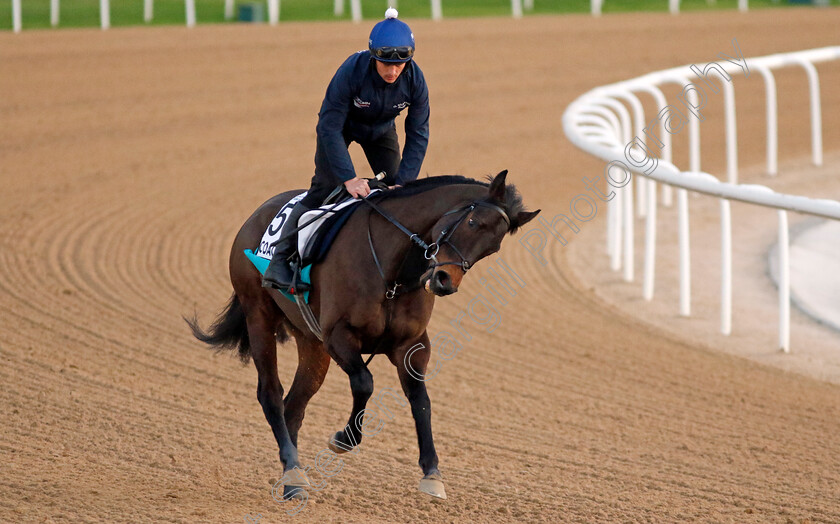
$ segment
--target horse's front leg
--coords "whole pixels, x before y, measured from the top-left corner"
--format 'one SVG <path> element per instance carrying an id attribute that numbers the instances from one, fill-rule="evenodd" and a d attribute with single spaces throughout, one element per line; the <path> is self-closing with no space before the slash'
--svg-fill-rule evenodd
<path id="1" fill-rule="evenodd" d="M 390 355 L 391 362 L 397 367 L 400 381 L 404 392 L 409 401 L 415 423 L 419 449 L 419 463 L 424 475 L 419 484 L 420 491 L 445 500 L 446 496 L 442 476 L 438 468 L 438 458 L 434 445 L 431 424 L 431 404 L 427 392 L 425 382 L 425 375 L 431 352 L 429 337 L 426 332 L 412 345 L 399 348 Z"/>

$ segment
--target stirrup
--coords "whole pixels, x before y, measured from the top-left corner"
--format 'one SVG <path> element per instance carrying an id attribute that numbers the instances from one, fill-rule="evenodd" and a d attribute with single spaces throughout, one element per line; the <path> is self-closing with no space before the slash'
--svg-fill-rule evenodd
<path id="1" fill-rule="evenodd" d="M 302 294 L 311 290 L 311 284 L 302 281 L 299 264 L 297 260 L 291 262 L 290 266 L 293 272 L 293 278 L 288 290 L 288 294 L 295 295 Z"/>

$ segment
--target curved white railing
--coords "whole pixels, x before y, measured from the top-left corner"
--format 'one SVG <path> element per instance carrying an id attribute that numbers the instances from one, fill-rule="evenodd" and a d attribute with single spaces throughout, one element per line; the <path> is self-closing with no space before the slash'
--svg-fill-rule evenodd
<path id="1" fill-rule="evenodd" d="M 613 271 L 623 270 L 623 279 L 628 282 L 634 279 L 633 182 L 629 172 L 645 175 L 638 182 L 636 198 L 640 216 L 646 216 L 643 295 L 646 300 L 652 300 L 654 289 L 656 234 L 656 181 L 668 185 L 662 188 L 665 204 L 670 205 L 670 185 L 677 188 L 680 284 L 680 315 L 690 316 L 690 287 L 688 190 L 721 198 L 721 333 L 730 335 L 732 318 L 732 247 L 730 201 L 735 200 L 777 209 L 779 221 L 779 345 L 787 353 L 790 345 L 789 249 L 787 210 L 840 220 L 840 202 L 778 193 L 765 186 L 738 184 L 736 117 L 733 82 L 737 74 L 758 71 L 764 80 L 766 91 L 767 171 L 771 176 L 777 174 L 778 158 L 777 97 L 773 71 L 785 67 L 803 68 L 809 81 L 812 157 L 814 165 L 822 165 L 822 131 L 819 76 L 814 64 L 840 59 L 840 46 L 745 59 L 743 66 L 732 60 L 721 60 L 714 64 L 729 75 L 728 79 L 721 74 L 711 75 L 711 69 L 684 66 L 651 73 L 637 78 L 593 89 L 576 99 L 563 114 L 563 128 L 570 141 L 585 151 L 607 162 L 605 177 L 608 181 L 616 169 L 627 173 L 628 182 L 621 186 L 620 196 L 608 202 L 607 250 Z M 703 107 L 698 98 L 700 81 L 708 89 L 723 88 L 727 168 L 726 182 L 700 170 L 700 122 L 699 109 Z M 672 112 L 659 86 L 673 83 L 683 86 L 681 101 L 686 110 L 689 136 L 689 170 L 680 170 L 671 161 Z M 654 98 L 660 119 L 659 137 L 647 125 L 637 93 L 646 93 Z"/>

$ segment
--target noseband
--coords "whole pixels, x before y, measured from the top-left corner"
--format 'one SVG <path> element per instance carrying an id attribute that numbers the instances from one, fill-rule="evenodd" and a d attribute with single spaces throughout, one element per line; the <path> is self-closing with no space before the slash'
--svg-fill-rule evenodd
<path id="1" fill-rule="evenodd" d="M 465 206 L 445 212 L 440 218 L 452 214 L 461 213 L 457 220 L 450 226 L 445 227 L 440 233 L 435 241 L 427 245 L 418 234 L 410 231 L 392 216 L 370 200 L 362 198 L 370 207 L 403 232 L 416 244 L 424 250 L 424 258 L 432 262 L 424 273 L 424 276 L 430 269 L 433 273 L 435 268 L 446 265 L 459 265 L 465 274 L 471 268 L 473 263 L 466 259 L 461 252 L 450 240 L 455 231 L 471 212 L 478 206 L 488 208 L 498 212 L 509 228 L 510 220 L 506 212 L 499 206 L 483 201 L 475 201 Z M 396 283 L 389 290 L 385 274 L 374 248 L 369 227 L 368 229 L 368 238 L 374 260 L 381 276 L 386 282 L 386 298 L 393 299 L 397 294 L 400 284 Z M 440 246 L 445 244 L 461 258 L 461 262 L 437 262 L 437 256 Z"/>

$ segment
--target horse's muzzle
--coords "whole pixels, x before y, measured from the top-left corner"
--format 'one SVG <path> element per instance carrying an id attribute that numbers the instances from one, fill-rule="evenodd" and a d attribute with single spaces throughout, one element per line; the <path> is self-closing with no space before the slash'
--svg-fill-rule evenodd
<path id="1" fill-rule="evenodd" d="M 452 294 L 456 292 L 457 288 L 453 283 L 451 278 L 445 271 L 439 270 L 434 272 L 427 284 L 427 290 L 438 296 L 444 296 Z"/>

